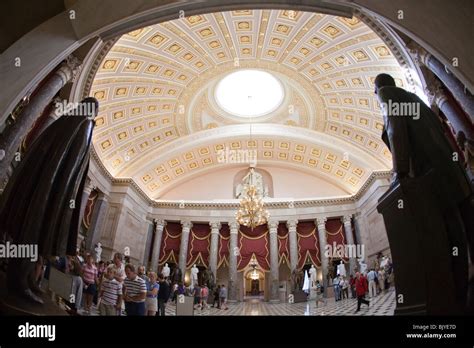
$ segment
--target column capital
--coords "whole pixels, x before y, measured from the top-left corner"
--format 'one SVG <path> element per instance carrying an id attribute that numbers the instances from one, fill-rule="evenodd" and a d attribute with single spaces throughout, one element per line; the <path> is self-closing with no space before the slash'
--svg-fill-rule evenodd
<path id="1" fill-rule="evenodd" d="M 156 224 L 156 231 L 160 229 L 163 230 L 167 223 L 164 219 L 154 219 L 154 221 Z"/>
<path id="2" fill-rule="evenodd" d="M 57 75 L 60 76 L 64 83 L 64 84 L 70 81 L 74 82 L 75 78 L 78 76 L 82 66 L 82 61 L 73 55 L 69 55 L 56 72 Z"/>
<path id="3" fill-rule="evenodd" d="M 211 233 L 219 233 L 219 231 L 221 227 L 221 223 L 218 221 L 210 221 L 209 224 L 211 227 Z"/>
<path id="4" fill-rule="evenodd" d="M 181 223 L 183 231 L 186 230 L 189 232 L 189 231 L 192 227 L 192 222 L 191 222 L 187 220 L 183 220 L 182 222 L 181 220 Z"/>
<path id="5" fill-rule="evenodd" d="M 270 230 L 270 233 L 276 232 L 278 227 L 279 221 L 274 219 L 275 220 L 272 220 L 268 221 L 268 226 Z"/>
<path id="6" fill-rule="evenodd" d="M 317 217 L 315 221 L 318 227 L 322 225 L 322 227 L 323 225 L 325 230 L 325 224 L 327 220 L 327 217 Z"/>
<path id="7" fill-rule="evenodd" d="M 233 233 L 238 233 L 239 224 L 235 221 L 229 221 L 228 223 L 230 230 L 231 235 Z"/>
<path id="8" fill-rule="evenodd" d="M 341 219 L 344 225 L 351 225 L 351 223 L 352 215 L 344 215 Z"/>
<path id="9" fill-rule="evenodd" d="M 91 193 L 93 188 L 94 188 L 94 184 L 93 186 L 91 179 L 88 177 L 87 177 L 85 182 L 83 191 L 89 193 L 89 194 Z"/>
<path id="10" fill-rule="evenodd" d="M 287 226 L 289 230 L 291 229 L 295 229 L 297 228 L 298 220 L 296 219 L 291 219 L 287 221 Z"/>

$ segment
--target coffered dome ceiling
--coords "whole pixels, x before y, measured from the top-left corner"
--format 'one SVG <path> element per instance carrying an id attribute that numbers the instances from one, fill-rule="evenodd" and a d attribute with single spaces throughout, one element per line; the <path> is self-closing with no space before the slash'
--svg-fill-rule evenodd
<path id="1" fill-rule="evenodd" d="M 383 123 L 380 110 L 373 93 L 375 76 L 382 71 L 392 74 L 400 87 L 410 87 L 402 69 L 391 51 L 375 32 L 357 18 L 350 19 L 314 13 L 279 10 L 245 10 L 191 16 L 135 30 L 121 37 L 102 61 L 89 93 L 101 102 L 93 140 L 95 152 L 106 169 L 114 178 L 131 178 L 150 198 L 157 199 L 165 192 L 188 180 L 230 165 L 218 161 L 219 150 L 255 149 L 258 154 L 258 165 L 272 165 L 287 167 L 315 175 L 339 187 L 349 194 L 357 192 L 373 171 L 391 169 L 390 153 L 380 139 Z M 272 107 L 251 117 L 235 112 L 216 98 L 224 78 L 237 71 L 266 72 L 277 82 L 269 90 L 279 84 L 282 94 Z M 261 87 L 255 98 L 265 98 L 267 88 Z M 236 87 L 236 102 L 240 98 Z"/>

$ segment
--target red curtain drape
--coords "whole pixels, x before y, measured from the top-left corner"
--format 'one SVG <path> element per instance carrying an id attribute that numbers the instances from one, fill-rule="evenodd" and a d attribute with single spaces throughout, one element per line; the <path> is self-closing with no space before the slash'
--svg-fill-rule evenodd
<path id="1" fill-rule="evenodd" d="M 209 263 L 210 245 L 210 239 L 211 229 L 209 224 L 204 224 L 194 223 L 191 229 L 188 242 L 187 267 L 191 267 L 194 263 L 202 266 L 208 267 Z"/>
<path id="2" fill-rule="evenodd" d="M 318 234 L 314 221 L 300 221 L 297 226 L 297 234 L 298 256 L 298 269 L 302 269 L 308 259 L 314 264 L 319 267 L 321 263 Z"/>
<path id="3" fill-rule="evenodd" d="M 334 219 L 328 219 L 326 223 L 326 229 L 327 243 L 329 247 L 330 245 L 332 251 L 342 250 L 346 242 L 344 227 L 342 221 L 338 218 Z M 344 260 L 348 260 L 348 258 L 344 256 Z M 336 256 L 333 252 L 332 256 Z M 341 247 L 337 246 L 341 245 Z"/>
<path id="4" fill-rule="evenodd" d="M 287 225 L 284 223 L 280 223 L 278 226 L 277 235 L 278 233 L 278 243 L 279 259 L 279 263 L 280 265 L 284 259 L 287 264 L 290 264 L 289 245 L 289 241 Z"/>
<path id="5" fill-rule="evenodd" d="M 252 230 L 244 226 L 240 226 L 240 229 L 238 239 L 238 244 L 240 252 L 237 259 L 238 265 L 238 271 L 243 270 L 249 263 L 254 254 L 259 265 L 262 270 L 266 271 L 270 271 L 269 252 L 268 228 L 267 225 L 261 225 Z"/>
<path id="6" fill-rule="evenodd" d="M 90 194 L 86 203 L 86 205 L 82 221 L 83 226 L 87 229 L 89 229 L 94 208 L 97 201 L 98 195 L 99 192 L 97 190 L 93 190 Z"/>
<path id="7" fill-rule="evenodd" d="M 172 262 L 177 264 L 179 260 L 179 256 L 180 244 L 182 228 L 181 224 L 177 222 L 167 222 L 163 232 L 163 235 L 160 250 L 160 256 L 159 265 L 162 265 L 166 262 Z"/>
<path id="8" fill-rule="evenodd" d="M 226 224 L 222 224 L 219 235 L 218 252 L 218 268 L 223 264 L 228 266 L 229 248 L 230 230 L 228 225 Z"/>

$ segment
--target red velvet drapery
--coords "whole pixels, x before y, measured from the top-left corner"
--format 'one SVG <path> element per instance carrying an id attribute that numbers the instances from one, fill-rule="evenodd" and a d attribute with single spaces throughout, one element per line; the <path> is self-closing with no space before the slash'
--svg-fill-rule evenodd
<path id="1" fill-rule="evenodd" d="M 254 254 L 259 265 L 262 270 L 266 271 L 270 271 L 269 252 L 269 242 L 268 229 L 267 225 L 261 225 L 252 230 L 249 228 L 241 225 L 238 238 L 239 254 L 237 259 L 238 271 L 243 270 L 249 263 Z"/>
<path id="2" fill-rule="evenodd" d="M 193 264 L 197 264 L 203 266 L 208 267 L 209 263 L 210 245 L 210 238 L 211 230 L 209 224 L 204 224 L 194 223 L 191 229 L 188 242 L 187 267 L 192 267 Z"/>
<path id="3" fill-rule="evenodd" d="M 297 226 L 297 234 L 298 256 L 298 269 L 302 269 L 306 262 L 308 260 L 314 264 L 319 267 L 321 264 L 321 257 L 319 247 L 319 242 L 318 233 L 314 221 L 300 221 Z"/>
<path id="4" fill-rule="evenodd" d="M 278 233 L 278 238 L 279 264 L 281 264 L 283 260 L 285 263 L 290 264 L 289 245 L 289 241 L 287 225 L 284 223 L 280 223 L 278 226 L 277 235 Z"/>
<path id="5" fill-rule="evenodd" d="M 90 194 L 87 201 L 82 221 L 83 226 L 87 229 L 89 229 L 92 217 L 92 214 L 94 210 L 95 205 L 97 201 L 98 195 L 99 192 L 97 190 L 93 190 Z"/>
<path id="6" fill-rule="evenodd" d="M 226 224 L 222 224 L 219 235 L 218 252 L 218 268 L 223 264 L 228 266 L 229 248 L 230 230 L 228 225 Z"/>
<path id="7" fill-rule="evenodd" d="M 343 249 L 343 248 L 346 243 L 345 233 L 343 223 L 338 217 L 334 219 L 328 219 L 326 223 L 326 229 L 327 243 L 331 248 L 331 250 L 335 251 Z M 349 260 L 346 256 L 343 260 Z M 334 252 L 332 256 L 335 256 Z M 337 246 L 341 245 L 341 247 Z"/>
<path id="8" fill-rule="evenodd" d="M 180 243 L 181 237 L 182 227 L 180 223 L 176 222 L 167 222 L 167 223 L 164 229 L 163 234 L 160 251 L 160 256 L 159 265 L 162 265 L 166 262 L 172 262 L 177 264 L 179 260 Z"/>

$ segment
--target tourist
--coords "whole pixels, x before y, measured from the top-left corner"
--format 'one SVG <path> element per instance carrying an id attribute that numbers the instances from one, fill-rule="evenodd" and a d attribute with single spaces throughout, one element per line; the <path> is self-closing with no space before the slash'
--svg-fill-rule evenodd
<path id="1" fill-rule="evenodd" d="M 212 307 L 216 307 L 215 306 L 217 302 L 217 306 L 216 308 L 220 309 L 220 290 L 221 286 L 219 284 L 214 291 L 214 298 L 213 302 Z"/>
<path id="2" fill-rule="evenodd" d="M 227 304 L 227 290 L 224 284 L 222 284 L 219 293 L 219 300 L 220 308 L 226 310 L 228 309 Z"/>
<path id="3" fill-rule="evenodd" d="M 112 266 L 108 266 L 105 272 L 104 277 L 102 282 L 100 291 L 99 310 L 99 314 L 102 316 L 116 316 L 118 311 L 121 309 L 122 301 L 122 285 L 115 278 L 115 268 Z"/>
<path id="4" fill-rule="evenodd" d="M 351 273 L 349 281 L 349 285 L 351 290 L 351 296 L 354 300 L 357 296 L 356 297 L 355 284 L 355 278 Z"/>
<path id="5" fill-rule="evenodd" d="M 366 304 L 368 307 L 370 302 L 365 299 L 365 295 L 367 292 L 368 287 L 367 282 L 367 280 L 365 276 L 358 272 L 356 273 L 355 284 L 357 299 L 357 308 L 356 312 L 360 311 L 360 307 L 362 303 Z"/>
<path id="6" fill-rule="evenodd" d="M 385 292 L 385 272 L 383 268 L 380 268 L 377 275 L 379 287 L 381 292 Z"/>
<path id="7" fill-rule="evenodd" d="M 177 289 L 177 294 L 180 295 L 185 295 L 185 287 L 182 281 L 179 281 Z"/>
<path id="8" fill-rule="evenodd" d="M 125 266 L 122 260 L 123 260 L 122 254 L 118 253 L 115 253 L 113 259 L 113 266 L 115 270 L 115 278 L 118 282 L 122 284 L 126 276 L 125 271 Z"/>
<path id="9" fill-rule="evenodd" d="M 368 284 L 369 294 L 369 298 L 375 297 L 377 294 L 376 284 L 377 282 L 377 276 L 375 270 L 372 268 L 367 275 Z"/>
<path id="10" fill-rule="evenodd" d="M 201 308 L 201 286 L 198 284 L 197 283 L 193 290 L 194 302 L 194 307 L 196 310 L 196 306 L 199 308 Z"/>
<path id="11" fill-rule="evenodd" d="M 346 277 L 342 277 L 342 279 L 340 282 L 340 286 L 342 283 L 341 290 L 342 294 L 341 298 L 344 299 L 344 298 L 347 299 L 349 298 L 349 291 L 348 293 L 349 284 L 348 279 L 347 281 Z"/>
<path id="12" fill-rule="evenodd" d="M 340 299 L 340 288 L 339 284 L 340 280 L 338 275 L 334 278 L 333 282 L 333 286 L 335 298 L 335 301 L 339 301 Z"/>
<path id="13" fill-rule="evenodd" d="M 84 285 L 84 301 L 85 299 L 84 308 L 86 314 L 90 315 L 90 311 L 92 306 L 92 302 L 97 290 L 96 285 L 99 282 L 97 277 L 98 273 L 97 268 L 94 264 L 94 259 L 92 255 L 87 255 L 86 260 L 86 264 L 82 270 L 82 276 Z"/>
<path id="14" fill-rule="evenodd" d="M 178 283 L 174 282 L 176 283 L 173 283 L 171 291 L 172 297 L 172 302 L 177 303 L 178 289 Z M 166 280 L 168 278 L 164 276 L 163 276 Z"/>
<path id="15" fill-rule="evenodd" d="M 137 271 L 137 275 L 145 281 L 145 282 L 149 281 L 149 279 L 145 272 L 145 267 L 142 265 L 138 267 Z"/>
<path id="16" fill-rule="evenodd" d="M 205 285 L 203 285 L 201 289 L 201 309 L 207 309 L 208 307 L 207 301 L 208 301 L 209 290 L 207 286 Z"/>
<path id="17" fill-rule="evenodd" d="M 323 302 L 326 307 L 327 302 L 323 294 L 323 290 L 319 281 L 320 280 L 316 280 L 316 290 L 315 288 L 316 296 L 316 307 L 320 306 L 319 305 L 319 302 Z"/>
<path id="18" fill-rule="evenodd" d="M 146 313 L 145 304 L 147 289 L 145 281 L 137 275 L 135 268 L 132 264 L 127 264 L 125 267 L 126 278 L 125 278 L 123 286 L 123 297 L 125 304 L 125 309 L 128 316 L 144 316 Z"/>
<path id="19" fill-rule="evenodd" d="M 67 264 L 65 268 L 66 273 L 69 273 L 72 277 L 72 287 L 71 291 L 72 297 L 66 300 L 70 302 L 72 311 L 73 314 L 77 314 L 81 308 L 83 288 L 83 280 L 81 276 L 82 267 L 78 259 L 74 256 L 68 257 L 67 258 Z"/>
<path id="20" fill-rule="evenodd" d="M 158 305 L 157 298 L 159 289 L 159 285 L 157 282 L 157 276 L 155 272 L 150 272 L 149 275 L 148 281 L 146 282 L 147 288 L 147 296 L 146 301 L 147 315 L 150 316 L 155 316 L 158 309 Z"/>
<path id="21" fill-rule="evenodd" d="M 165 314 L 166 304 L 169 298 L 170 294 L 170 285 L 167 280 L 166 280 L 162 274 L 160 274 L 159 279 L 158 303 L 158 311 L 157 315 L 161 316 L 165 316 Z"/>

